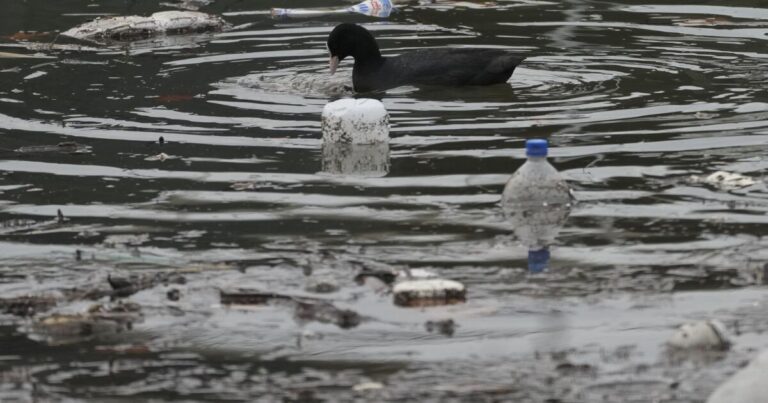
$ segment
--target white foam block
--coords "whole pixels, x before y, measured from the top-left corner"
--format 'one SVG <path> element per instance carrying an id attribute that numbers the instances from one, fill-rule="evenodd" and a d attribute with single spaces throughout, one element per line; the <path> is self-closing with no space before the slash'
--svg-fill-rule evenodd
<path id="1" fill-rule="evenodd" d="M 465 299 L 466 289 L 464 285 L 456 281 L 443 279 L 422 279 L 420 280 L 410 280 L 397 283 L 393 288 L 393 292 L 396 305 L 407 306 L 423 306 L 449 304 L 463 301 Z"/>
<path id="2" fill-rule="evenodd" d="M 384 106 L 380 101 L 373 99 L 342 99 L 326 104 L 323 110 L 321 124 L 324 142 L 360 144 L 371 144 L 383 142 L 387 142 L 389 138 L 389 116 Z"/>

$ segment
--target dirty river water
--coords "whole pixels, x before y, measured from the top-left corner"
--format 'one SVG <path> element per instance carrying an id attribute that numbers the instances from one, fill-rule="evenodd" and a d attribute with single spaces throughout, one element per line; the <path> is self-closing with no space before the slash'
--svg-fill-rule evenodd
<path id="1" fill-rule="evenodd" d="M 579 402 L 700 402 L 759 349 L 768 347 L 764 270 L 768 269 L 768 193 L 764 176 L 768 163 L 768 10 L 749 0 L 729 2 L 686 0 L 669 5 L 622 1 L 409 1 L 387 20 L 352 15 L 273 21 L 269 7 L 338 7 L 352 3 L 219 0 L 201 8 L 241 27 L 232 31 L 152 38 L 123 44 L 90 44 L 79 50 L 48 50 L 33 58 L 0 58 L 0 283 L 1 297 L 43 296 L 59 301 L 31 316 L 0 315 L 0 401 L 74 400 L 471 400 Z M 399 88 L 378 94 L 351 93 L 351 60 L 329 77 L 325 41 L 330 28 L 342 21 L 365 23 L 387 54 L 423 47 L 488 45 L 528 54 L 508 84 L 479 88 Z M 528 274 L 527 254 L 497 205 L 503 184 L 522 161 L 524 140 L 533 137 L 549 138 L 553 164 L 565 175 L 579 200 L 552 246 L 548 272 Z M 3 51 L 34 54 L 12 45 L 32 41 L 50 43 L 58 33 L 100 15 L 145 15 L 168 8 L 156 1 L 0 0 L 0 44 Z M 354 160 L 377 162 L 357 173 L 347 155 L 320 147 L 320 111 L 328 101 L 353 96 L 380 98 L 391 114 L 391 143 Z M 117 332 L 64 340 L 34 326 L 44 315 L 86 312 L 95 303 L 110 304 L 109 298 L 62 298 L 73 290 L 103 289 L 111 278 L 181 275 L 184 281 L 162 280 L 120 300 L 141 309 L 142 318 Z M 354 280 L 363 271 L 425 269 L 468 286 L 466 303 L 424 308 L 395 307 L 391 294 Z M 281 304 L 222 306 L 220 290 L 243 289 L 318 298 L 359 315 L 359 322 L 343 324 Z M 732 348 L 724 352 L 669 352 L 664 343 L 679 324 L 698 319 L 719 319 L 732 331 Z M 726 189 L 693 180 L 718 171 L 736 172 L 755 180 L 751 186 Z M 320 294 L 311 285 L 325 282 L 333 292 Z"/>

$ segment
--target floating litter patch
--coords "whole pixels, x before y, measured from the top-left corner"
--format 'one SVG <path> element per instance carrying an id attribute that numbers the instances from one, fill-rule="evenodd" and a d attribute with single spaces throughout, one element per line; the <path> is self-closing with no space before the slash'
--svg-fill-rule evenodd
<path id="1" fill-rule="evenodd" d="M 675 332 L 668 342 L 669 347 L 684 349 L 700 349 L 723 350 L 727 349 L 730 345 L 730 339 L 726 327 L 722 322 L 715 320 L 702 321 L 684 324 Z"/>
<path id="2" fill-rule="evenodd" d="M 466 300 L 466 288 L 463 284 L 453 280 L 437 279 L 426 279 L 424 280 L 412 280 L 400 282 L 393 287 L 394 303 L 399 306 L 410 307 L 416 307 L 446 305 L 461 303 Z"/>
<path id="3" fill-rule="evenodd" d="M 693 183 L 701 183 L 713 186 L 723 190 L 730 190 L 748 187 L 753 185 L 757 182 L 750 177 L 736 173 L 732 173 L 724 171 L 717 171 L 705 177 L 695 176 L 690 177 Z"/>
<path id="4" fill-rule="evenodd" d="M 358 144 L 370 144 L 388 142 L 389 138 L 389 116 L 384 106 L 380 101 L 372 99 L 341 99 L 325 105 L 322 112 L 321 125 L 323 136 L 323 142 Z"/>
<path id="5" fill-rule="evenodd" d="M 161 34 L 179 34 L 197 32 L 217 31 L 229 28 L 231 26 L 218 16 L 194 11 L 165 11 L 155 13 L 147 17 L 139 16 L 122 16 L 103 18 L 99 18 L 68 30 L 61 33 L 62 36 L 85 40 L 101 40 L 105 39 L 118 40 L 131 40 Z"/>

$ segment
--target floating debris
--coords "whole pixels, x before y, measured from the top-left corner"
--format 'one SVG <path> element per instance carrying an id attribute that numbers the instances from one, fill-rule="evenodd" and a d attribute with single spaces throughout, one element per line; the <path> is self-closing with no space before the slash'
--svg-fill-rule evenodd
<path id="1" fill-rule="evenodd" d="M 316 8 L 296 9 L 272 8 L 271 12 L 272 18 L 307 18 L 339 14 L 361 14 L 374 17 L 383 18 L 389 17 L 392 12 L 397 11 L 390 0 L 368 0 L 346 8 L 337 9 L 331 8 Z"/>
<path id="2" fill-rule="evenodd" d="M 299 320 L 334 324 L 341 328 L 347 329 L 357 326 L 363 320 L 357 312 L 346 309 L 340 309 L 328 301 L 316 298 L 297 296 L 268 292 L 246 290 L 220 291 L 220 302 L 224 305 L 264 305 L 272 303 L 284 304 L 294 309 L 294 316 Z"/>
<path id="3" fill-rule="evenodd" d="M 717 171 L 705 177 L 695 176 L 697 175 L 691 176 L 690 181 L 693 183 L 701 183 L 713 186 L 722 190 L 731 190 L 748 187 L 753 185 L 757 182 L 749 177 L 736 173 L 732 173 L 724 171 Z"/>
<path id="4" fill-rule="evenodd" d="M 384 385 L 378 382 L 363 382 L 357 384 L 352 387 L 352 390 L 359 392 L 365 391 L 378 390 L 384 388 Z"/>
<path id="5" fill-rule="evenodd" d="M 44 342 L 50 345 L 59 345 L 87 341 L 97 338 L 124 332 L 132 329 L 133 324 L 141 320 L 142 316 L 138 305 L 130 303 L 121 303 L 113 306 L 105 305 L 95 305 L 90 308 L 87 313 L 79 314 L 54 314 L 37 320 L 27 329 L 30 339 Z"/>
<path id="6" fill-rule="evenodd" d="M 179 0 L 181 1 L 167 2 L 163 2 L 159 4 L 162 6 L 170 7 L 183 10 L 196 11 L 203 7 L 207 6 L 213 2 L 212 0 Z"/>
<path id="7" fill-rule="evenodd" d="M 393 287 L 394 303 L 399 306 L 412 307 L 419 307 L 445 305 L 461 303 L 465 302 L 466 296 L 466 289 L 464 285 L 456 281 L 441 279 L 426 279 L 422 280 L 409 280 L 398 283 Z"/>
<path id="8" fill-rule="evenodd" d="M 55 145 L 29 146 L 24 146 L 13 150 L 17 153 L 26 154 L 49 153 L 76 154 L 86 154 L 91 153 L 92 149 L 90 146 L 85 145 L 74 142 L 62 142 Z"/>
<path id="9" fill-rule="evenodd" d="M 159 154 L 147 157 L 143 160 L 148 161 L 162 161 L 160 162 L 170 159 L 175 159 L 179 157 L 177 157 L 168 155 L 168 154 L 161 152 Z"/>
<path id="10" fill-rule="evenodd" d="M 139 16 L 125 16 L 98 18 L 92 21 L 62 32 L 62 36 L 83 40 L 100 41 L 104 40 L 127 41 L 145 38 L 161 34 L 181 34 L 217 31 L 228 29 L 230 25 L 220 17 L 214 15 L 192 11 L 164 11 L 155 13 L 147 17 Z"/>
<path id="11" fill-rule="evenodd" d="M 314 321 L 322 323 L 327 323 L 334 324 L 343 329 L 347 329 L 355 327 L 359 325 L 361 321 L 361 316 L 356 312 L 351 310 L 338 308 L 329 302 L 321 301 L 315 301 L 311 302 L 303 301 L 297 301 L 294 313 L 296 318 L 305 321 Z"/>
<path id="12" fill-rule="evenodd" d="M 674 333 L 667 343 L 670 347 L 682 349 L 701 349 L 724 350 L 730 347 L 730 339 L 726 327 L 719 321 L 713 319 L 708 321 L 702 321 L 684 324 Z"/>
<path id="13" fill-rule="evenodd" d="M 768 393 L 768 383 L 765 379 L 765 374 L 768 373 L 768 350 L 764 350 L 745 367 L 736 373 L 717 388 L 707 399 L 706 403 L 745 403 L 764 402 Z"/>
<path id="14" fill-rule="evenodd" d="M 181 296 L 181 294 L 179 290 L 174 288 L 174 289 L 169 290 L 166 294 L 168 300 L 173 301 L 179 301 Z"/>
<path id="15" fill-rule="evenodd" d="M 383 104 L 379 101 L 374 99 L 342 99 L 328 103 L 324 106 L 321 119 L 322 139 L 324 143 L 338 143 L 367 144 L 384 143 L 389 141 L 389 115 Z"/>
<path id="16" fill-rule="evenodd" d="M 436 332 L 447 336 L 451 336 L 455 333 L 456 323 L 451 319 L 445 319 L 447 320 L 431 321 L 426 321 L 425 326 L 426 330 L 430 333 Z"/>

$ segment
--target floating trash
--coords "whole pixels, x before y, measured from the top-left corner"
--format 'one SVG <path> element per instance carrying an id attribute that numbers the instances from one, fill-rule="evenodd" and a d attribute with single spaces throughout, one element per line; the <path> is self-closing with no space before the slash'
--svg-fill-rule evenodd
<path id="1" fill-rule="evenodd" d="M 58 345 L 76 343 L 110 336 L 127 331 L 132 329 L 133 324 L 143 319 L 138 305 L 131 303 L 121 303 L 114 305 L 95 305 L 90 308 L 87 313 L 77 314 L 55 314 L 41 318 L 33 323 L 26 329 L 30 339 L 43 342 L 50 345 Z"/>
<path id="2" fill-rule="evenodd" d="M 520 243 L 528 248 L 528 268 L 530 273 L 539 273 L 545 271 L 549 265 L 550 255 L 549 246 L 554 243 L 557 235 L 569 216 L 573 199 L 568 185 L 559 173 L 546 159 L 548 152 L 548 141 L 541 139 L 531 139 L 526 142 L 527 161 L 514 173 L 507 183 L 502 194 L 501 205 L 507 218 L 513 226 L 515 234 Z"/>
<path id="3" fill-rule="evenodd" d="M 399 306 L 410 307 L 417 307 L 447 305 L 466 302 L 466 288 L 463 284 L 456 281 L 443 279 L 425 279 L 423 280 L 409 280 L 398 283 L 393 287 L 394 303 Z"/>
<path id="4" fill-rule="evenodd" d="M 341 99 L 325 105 L 322 112 L 321 125 L 324 143 L 374 144 L 388 142 L 389 138 L 389 115 L 384 106 L 380 101 L 373 99 Z"/>
<path id="5" fill-rule="evenodd" d="M 732 173 L 724 171 L 717 171 L 705 177 L 701 177 L 695 175 L 690 178 L 691 182 L 696 183 L 701 183 L 712 186 L 722 190 L 732 190 L 752 186 L 757 182 L 754 179 L 737 173 Z"/>
<path id="6" fill-rule="evenodd" d="M 355 13 L 380 18 L 388 18 L 390 14 L 396 10 L 390 0 L 368 0 L 346 8 L 335 9 L 333 8 L 316 8 L 296 9 L 274 8 L 270 11 L 273 18 L 307 18 L 338 14 L 351 14 Z"/>
<path id="7" fill-rule="evenodd" d="M 351 310 L 338 308 L 330 302 L 322 299 L 303 296 L 297 296 L 278 293 L 249 290 L 238 289 L 225 291 L 220 289 L 220 301 L 222 305 L 266 305 L 271 304 L 287 306 L 293 308 L 295 319 L 302 321 L 311 321 L 334 324 L 341 328 L 346 329 L 354 327 L 360 324 L 362 317 L 356 312 Z"/>
<path id="8" fill-rule="evenodd" d="M 75 154 L 88 154 L 92 151 L 90 146 L 85 145 L 74 142 L 63 142 L 55 145 L 29 146 L 24 146 L 16 149 L 15 152 L 23 154 L 50 153 Z"/>
<path id="9" fill-rule="evenodd" d="M 768 350 L 764 350 L 744 368 L 737 372 L 717 388 L 707 399 L 706 403 L 747 403 L 764 402 L 768 393 L 768 383 L 765 376 L 768 371 Z"/>
<path id="10" fill-rule="evenodd" d="M 123 41 L 139 39 L 161 34 L 183 34 L 226 30 L 231 26 L 219 16 L 193 11 L 165 11 L 155 13 L 147 17 L 139 16 L 123 16 L 103 18 L 99 18 L 68 30 L 61 33 L 62 36 L 83 40 L 97 41 L 102 40 L 112 40 Z"/>
<path id="11" fill-rule="evenodd" d="M 730 346 L 730 339 L 726 327 L 719 321 L 713 319 L 708 321 L 702 321 L 684 324 L 674 333 L 667 343 L 670 347 L 682 349 L 701 349 L 724 350 Z"/>
<path id="12" fill-rule="evenodd" d="M 183 10 L 196 11 L 203 7 L 210 5 L 214 0 L 179 0 L 181 1 L 165 2 L 160 3 L 161 6 L 170 7 L 179 9 Z"/>
<path id="13" fill-rule="evenodd" d="M 170 159 L 174 159 L 178 157 L 171 156 L 165 153 L 161 153 L 147 157 L 143 160 L 148 161 L 162 161 L 160 162 Z"/>
<path id="14" fill-rule="evenodd" d="M 384 177 L 390 172 L 390 152 L 388 143 L 366 144 L 357 144 L 324 142 L 322 146 L 322 154 L 321 171 L 326 174 L 347 176 L 364 177 Z"/>

